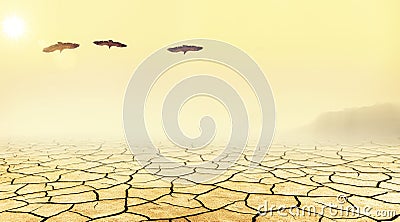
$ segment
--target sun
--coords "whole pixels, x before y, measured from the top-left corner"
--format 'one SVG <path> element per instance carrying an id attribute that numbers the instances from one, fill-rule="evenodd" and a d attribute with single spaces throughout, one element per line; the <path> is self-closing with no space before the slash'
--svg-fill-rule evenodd
<path id="1" fill-rule="evenodd" d="M 15 39 L 21 37 L 24 32 L 25 32 L 25 26 L 24 22 L 21 18 L 14 16 L 13 16 L 6 18 L 3 22 L 3 32 L 9 37 Z"/>

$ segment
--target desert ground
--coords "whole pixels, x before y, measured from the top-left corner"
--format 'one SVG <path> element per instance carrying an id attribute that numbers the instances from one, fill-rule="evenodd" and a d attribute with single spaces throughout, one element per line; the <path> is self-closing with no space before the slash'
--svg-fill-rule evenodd
<path id="1" fill-rule="evenodd" d="M 400 220 L 400 143 L 365 142 L 355 145 L 329 143 L 285 145 L 281 144 L 272 145 L 268 154 L 257 167 L 248 168 L 252 152 L 244 152 L 239 160 L 228 170 L 210 181 L 198 183 L 176 179 L 171 181 L 151 175 L 146 169 L 135 161 L 130 149 L 123 140 L 115 142 L 103 141 L 53 141 L 49 142 L 11 141 L 1 142 L 0 150 L 0 221 L 204 221 L 367 221 Z M 197 160 L 189 150 L 181 152 L 166 148 L 163 152 L 181 160 L 189 156 L 189 162 L 206 158 L 211 152 L 197 154 Z M 204 173 L 216 173 L 214 169 L 198 169 Z M 214 147 L 216 153 L 220 148 Z"/>

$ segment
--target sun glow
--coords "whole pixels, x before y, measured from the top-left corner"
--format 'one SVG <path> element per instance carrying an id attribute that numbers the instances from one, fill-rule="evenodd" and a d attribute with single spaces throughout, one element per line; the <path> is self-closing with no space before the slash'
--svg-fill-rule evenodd
<path id="1" fill-rule="evenodd" d="M 21 18 L 14 16 L 6 18 L 3 22 L 3 31 L 8 37 L 16 39 L 17 38 L 21 37 L 22 35 L 25 31 L 25 26 L 24 22 Z"/>

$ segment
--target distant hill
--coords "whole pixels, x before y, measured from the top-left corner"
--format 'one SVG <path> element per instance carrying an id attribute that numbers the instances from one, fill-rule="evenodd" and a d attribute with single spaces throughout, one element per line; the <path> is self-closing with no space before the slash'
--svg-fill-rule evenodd
<path id="1" fill-rule="evenodd" d="M 341 111 L 329 112 L 323 113 L 311 123 L 305 126 L 290 132 L 290 135 L 303 138 L 329 139 L 335 141 L 347 141 L 370 140 L 385 138 L 391 138 L 395 139 L 400 138 L 400 106 L 392 104 L 380 104 L 371 106 L 347 109 Z"/>

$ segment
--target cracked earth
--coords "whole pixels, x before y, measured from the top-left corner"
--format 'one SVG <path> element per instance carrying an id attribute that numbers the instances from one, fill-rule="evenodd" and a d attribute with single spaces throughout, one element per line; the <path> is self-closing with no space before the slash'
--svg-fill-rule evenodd
<path id="1" fill-rule="evenodd" d="M 400 145 L 371 143 L 366 143 L 355 146 L 331 144 L 309 145 L 273 145 L 264 160 L 255 167 L 248 169 L 252 154 L 251 150 L 245 151 L 234 165 L 224 172 L 218 169 L 218 162 L 210 169 L 197 169 L 195 173 L 216 174 L 215 178 L 210 181 L 198 183 L 185 179 L 184 175 L 176 175 L 167 179 L 151 175 L 148 171 L 152 164 L 142 166 L 138 164 L 125 142 L 54 142 L 48 143 L 16 142 L 4 142 L 0 144 L 0 221 L 197 221 L 364 221 L 400 220 Z M 165 147 L 159 150 L 166 156 L 189 165 L 211 159 L 222 147 L 209 148 L 208 150 L 178 150 Z"/>

